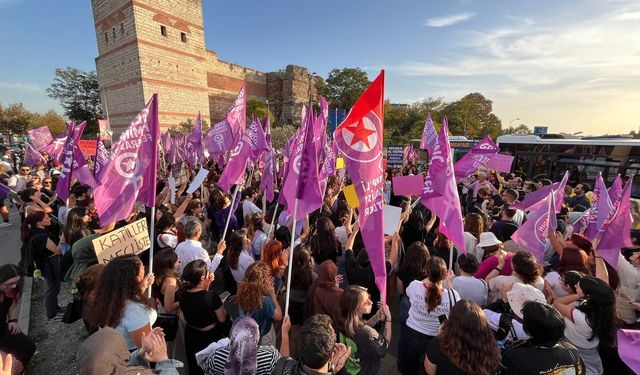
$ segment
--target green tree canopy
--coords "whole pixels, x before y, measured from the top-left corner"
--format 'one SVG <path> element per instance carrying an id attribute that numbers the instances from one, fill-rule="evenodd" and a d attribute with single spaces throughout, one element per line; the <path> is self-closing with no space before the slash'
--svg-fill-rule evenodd
<path id="1" fill-rule="evenodd" d="M 246 112 L 248 125 L 251 121 L 252 115 L 258 118 L 262 122 L 264 118 L 268 115 L 272 125 L 275 121 L 275 117 L 268 107 L 266 103 L 260 100 L 254 99 L 248 99 L 247 102 L 247 108 Z"/>
<path id="2" fill-rule="evenodd" d="M 28 131 L 33 120 L 34 114 L 25 109 L 22 103 L 16 103 L 5 107 L 0 106 L 0 131 L 3 133 L 24 134 Z"/>
<path id="3" fill-rule="evenodd" d="M 509 127 L 501 131 L 501 134 L 520 134 L 524 135 L 532 133 L 530 128 L 524 124 L 520 124 L 515 127 Z"/>
<path id="4" fill-rule="evenodd" d="M 74 122 L 88 121 L 85 130 L 85 134 L 95 134 L 98 130 L 98 119 L 103 116 L 103 111 L 100 96 L 100 89 L 98 80 L 95 72 L 87 72 L 71 67 L 65 68 L 57 68 L 55 71 L 55 78 L 53 83 L 47 90 L 48 95 L 59 102 L 65 111 L 65 115 Z"/>
<path id="5" fill-rule="evenodd" d="M 452 134 L 460 134 L 475 138 L 479 138 L 489 134 L 495 139 L 500 133 L 502 128 L 500 119 L 492 113 L 492 101 L 487 99 L 481 93 L 471 93 L 457 101 L 450 103 L 443 108 L 441 115 L 447 116 L 449 128 Z"/>
<path id="6" fill-rule="evenodd" d="M 326 94 L 333 107 L 349 110 L 358 98 L 370 84 L 367 74 L 359 68 L 344 68 L 342 69 L 334 69 L 330 72 L 326 81 Z"/>

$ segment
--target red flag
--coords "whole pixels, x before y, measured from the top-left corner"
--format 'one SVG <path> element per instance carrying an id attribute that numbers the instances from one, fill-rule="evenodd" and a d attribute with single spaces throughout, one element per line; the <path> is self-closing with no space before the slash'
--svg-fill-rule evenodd
<path id="1" fill-rule="evenodd" d="M 360 201 L 359 212 L 359 221 L 365 246 L 374 272 L 376 284 L 380 290 L 382 302 L 386 302 L 386 275 L 383 228 L 383 196 L 384 182 L 382 162 L 383 158 L 384 79 L 383 70 L 356 102 L 345 119 L 334 132 L 334 139 L 339 150 L 345 157 L 347 169 L 352 179 Z"/>

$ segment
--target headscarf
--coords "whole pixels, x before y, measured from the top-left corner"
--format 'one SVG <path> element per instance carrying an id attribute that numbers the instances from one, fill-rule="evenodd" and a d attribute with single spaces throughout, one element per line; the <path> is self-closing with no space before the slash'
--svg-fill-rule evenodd
<path id="1" fill-rule="evenodd" d="M 317 314 L 326 314 L 330 316 L 334 322 L 339 311 L 340 301 L 343 291 L 342 289 L 336 286 L 337 268 L 334 262 L 330 260 L 325 260 L 320 266 L 318 272 L 318 278 L 311 286 L 308 293 L 305 305 L 305 319 Z"/>
<path id="2" fill-rule="evenodd" d="M 85 340 L 78 350 L 76 358 L 77 366 L 80 375 L 87 374 L 125 374 L 129 373 L 152 374 L 152 370 L 137 366 L 127 367 L 127 363 L 130 359 L 131 355 L 127 349 L 127 346 L 124 338 L 120 332 L 110 327 L 105 327 L 100 329 Z"/>
<path id="3" fill-rule="evenodd" d="M 229 355 L 225 364 L 225 368 L 224 375 L 252 375 L 256 373 L 257 369 L 257 353 L 260 336 L 259 327 L 255 320 L 249 317 L 241 317 L 233 326 L 230 333 Z"/>

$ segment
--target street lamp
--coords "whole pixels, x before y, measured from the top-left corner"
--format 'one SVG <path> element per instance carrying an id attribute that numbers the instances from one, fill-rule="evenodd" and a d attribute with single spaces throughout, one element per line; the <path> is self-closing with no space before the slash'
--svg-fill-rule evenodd
<path id="1" fill-rule="evenodd" d="M 509 125 L 510 129 L 512 127 L 512 123 L 515 121 L 517 121 L 521 119 L 519 118 L 515 118 L 510 121 Z"/>

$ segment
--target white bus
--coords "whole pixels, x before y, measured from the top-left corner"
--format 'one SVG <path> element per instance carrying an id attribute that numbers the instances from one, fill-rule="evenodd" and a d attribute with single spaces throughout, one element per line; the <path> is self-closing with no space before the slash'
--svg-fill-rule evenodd
<path id="1" fill-rule="evenodd" d="M 580 137 L 564 134 L 545 134 L 541 135 L 506 135 L 498 137 L 497 141 L 502 153 L 515 156 L 512 171 L 518 174 L 533 178 L 548 177 L 555 181 L 559 181 L 566 170 L 571 171 L 570 184 L 586 182 L 592 186 L 598 173 L 602 173 L 603 177 L 608 185 L 613 181 L 617 174 L 635 176 L 632 195 L 636 196 L 640 195 L 640 139 L 636 139 L 621 137 Z"/>

